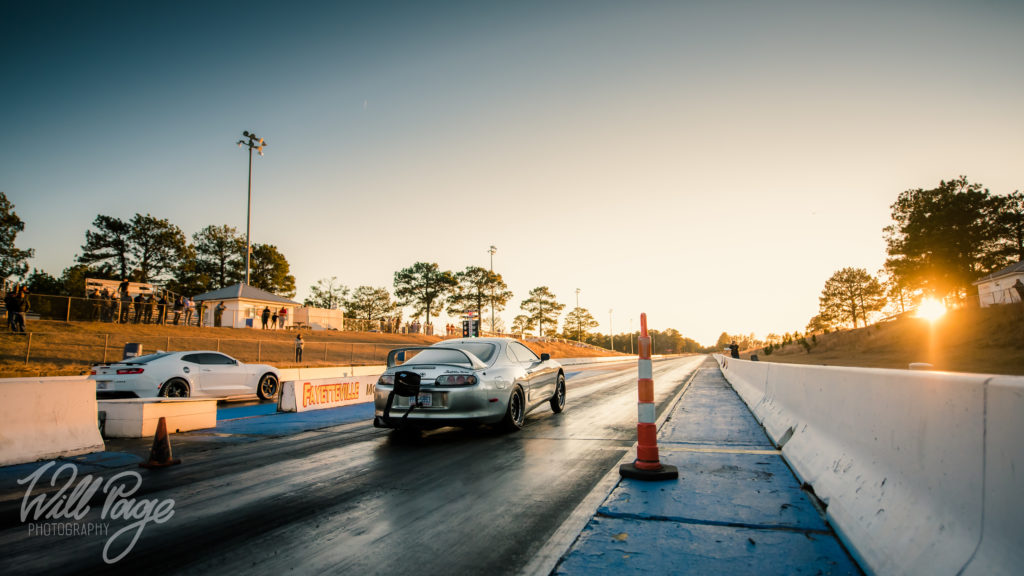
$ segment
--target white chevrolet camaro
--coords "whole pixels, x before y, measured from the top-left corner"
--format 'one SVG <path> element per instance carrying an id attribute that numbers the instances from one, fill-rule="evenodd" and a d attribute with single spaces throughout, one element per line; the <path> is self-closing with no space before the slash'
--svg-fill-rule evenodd
<path id="1" fill-rule="evenodd" d="M 469 338 L 443 341 L 429 347 L 406 348 L 390 351 L 387 368 L 375 387 L 375 426 L 394 429 L 411 428 L 427 429 L 449 426 L 497 425 L 511 432 L 522 428 L 526 414 L 547 404 L 555 414 L 563 411 L 566 397 L 565 376 L 561 365 L 546 354 L 538 355 L 517 340 L 506 338 Z"/>
<path id="2" fill-rule="evenodd" d="M 223 353 L 212 351 L 180 351 L 176 352 L 159 352 L 112 363 L 93 366 L 89 378 L 96 382 L 97 398 L 104 399 L 114 398 L 193 397 L 223 397 L 256 394 L 264 400 L 273 398 L 279 391 L 280 374 L 275 367 L 263 364 L 245 364 Z"/>

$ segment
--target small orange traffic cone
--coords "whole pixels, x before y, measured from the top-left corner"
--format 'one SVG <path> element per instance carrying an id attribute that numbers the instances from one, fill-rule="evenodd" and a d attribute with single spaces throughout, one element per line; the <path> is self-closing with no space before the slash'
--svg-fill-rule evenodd
<path id="1" fill-rule="evenodd" d="M 171 450 L 165 417 L 160 417 L 150 454 L 149 461 L 139 464 L 140 467 L 149 468 L 160 468 L 180 464 L 181 459 L 172 459 Z"/>

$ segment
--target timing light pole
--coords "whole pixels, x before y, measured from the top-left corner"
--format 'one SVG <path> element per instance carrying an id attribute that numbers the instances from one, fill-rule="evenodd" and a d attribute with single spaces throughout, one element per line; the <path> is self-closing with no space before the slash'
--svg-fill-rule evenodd
<path id="1" fill-rule="evenodd" d="M 245 284 L 249 286 L 250 280 L 250 267 L 251 245 L 250 229 L 251 219 L 251 192 L 252 170 L 252 153 L 255 148 L 260 156 L 263 156 L 263 147 L 267 145 L 263 138 L 260 138 L 253 133 L 248 131 L 243 131 L 243 138 L 236 143 L 240 147 L 247 146 L 249 153 L 248 188 L 247 201 L 246 245 L 245 266 Z"/>

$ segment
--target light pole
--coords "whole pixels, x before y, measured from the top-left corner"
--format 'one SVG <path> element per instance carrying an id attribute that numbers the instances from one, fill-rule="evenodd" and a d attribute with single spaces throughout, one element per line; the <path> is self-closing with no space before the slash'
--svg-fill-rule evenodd
<path id="1" fill-rule="evenodd" d="M 248 188 L 247 201 L 246 247 L 245 266 L 245 284 L 248 285 L 250 281 L 250 267 L 251 245 L 250 233 L 251 213 L 251 192 L 252 170 L 252 153 L 253 149 L 257 150 L 259 156 L 263 156 L 263 147 L 267 145 L 263 138 L 260 138 L 253 133 L 248 131 L 243 131 L 243 138 L 236 143 L 240 147 L 247 146 L 249 153 Z"/>
<path id="2" fill-rule="evenodd" d="M 577 323 L 578 327 L 577 332 L 577 341 L 581 343 L 581 323 L 579 303 L 579 295 L 581 291 L 580 288 L 576 288 L 576 305 Z"/>
<path id="3" fill-rule="evenodd" d="M 612 351 L 614 351 L 614 338 L 612 328 L 612 315 L 613 309 L 609 309 L 609 326 L 610 346 Z"/>
<path id="4" fill-rule="evenodd" d="M 630 320 L 630 354 L 633 354 L 633 318 L 631 315 Z"/>
<path id="5" fill-rule="evenodd" d="M 490 293 L 491 323 L 490 327 L 492 333 L 496 332 L 494 324 L 493 290 L 493 278 L 491 278 L 490 287 Z M 493 277 L 493 255 L 496 253 L 497 249 L 494 245 L 491 245 L 488 251 L 490 255 L 490 272 Z"/>

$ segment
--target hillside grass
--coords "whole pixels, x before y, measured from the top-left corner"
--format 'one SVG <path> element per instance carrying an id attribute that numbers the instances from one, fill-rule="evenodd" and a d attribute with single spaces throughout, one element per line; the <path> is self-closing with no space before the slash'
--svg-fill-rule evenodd
<path id="1" fill-rule="evenodd" d="M 219 327 L 197 327 L 50 321 L 29 321 L 27 329 L 32 335 L 0 333 L 0 377 L 77 375 L 87 372 L 92 365 L 120 359 L 126 343 L 141 343 L 143 352 L 193 350 L 219 350 L 244 362 L 263 362 L 280 368 L 383 364 L 390 349 L 408 346 L 428 346 L 443 339 L 436 336 L 347 331 L 271 330 Z M 586 357 L 616 354 L 559 342 L 523 342 L 538 354 L 549 353 L 553 358 Z M 294 341 L 297 333 L 301 333 L 305 342 L 302 363 L 294 362 Z"/>
<path id="2" fill-rule="evenodd" d="M 857 329 L 817 335 L 809 354 L 799 343 L 792 343 L 766 356 L 763 349 L 747 351 L 743 357 L 756 353 L 761 361 L 803 364 L 907 369 L 910 363 L 921 362 L 932 364 L 934 370 L 957 372 L 1024 375 L 1024 305 L 1015 304 L 986 308 L 970 307 L 951 311 L 934 323 L 922 319 L 910 317 Z"/>

